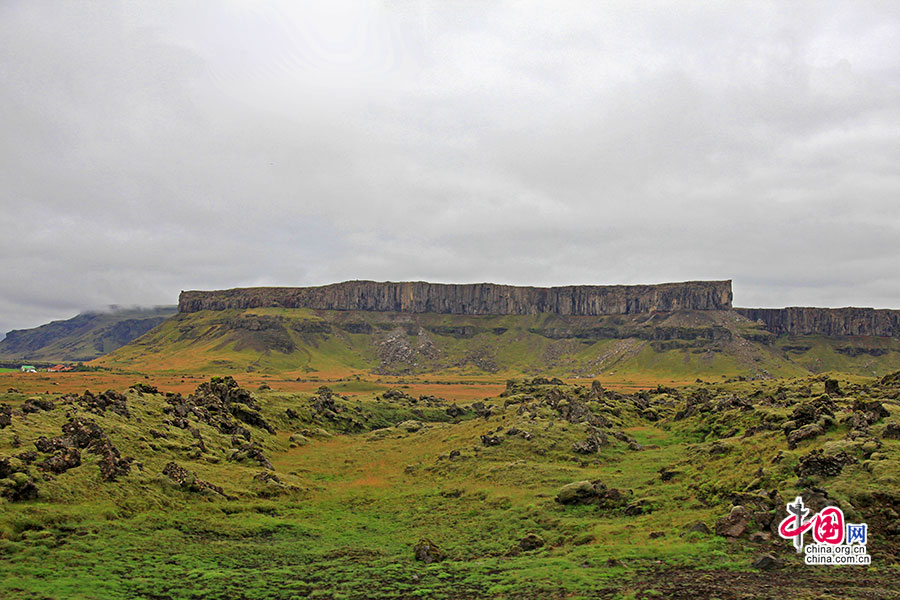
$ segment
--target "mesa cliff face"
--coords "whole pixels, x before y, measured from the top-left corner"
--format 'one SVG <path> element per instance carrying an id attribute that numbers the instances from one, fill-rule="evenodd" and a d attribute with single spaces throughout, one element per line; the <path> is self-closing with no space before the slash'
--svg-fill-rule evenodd
<path id="1" fill-rule="evenodd" d="M 185 291 L 180 294 L 178 307 L 181 314 L 207 310 L 243 309 L 264 307 L 303 308 L 326 310 L 349 310 L 472 315 L 530 315 L 542 313 L 589 316 L 694 310 L 729 310 L 732 302 L 731 280 L 723 281 L 700 281 L 652 285 L 572 286 L 545 288 L 488 284 L 439 284 L 423 282 L 392 282 L 352 281 L 317 287 L 293 288 L 242 288 L 214 291 Z"/>
<path id="2" fill-rule="evenodd" d="M 736 312 L 754 321 L 761 321 L 767 330 L 778 335 L 869 336 L 900 337 L 900 311 L 896 310 L 865 308 L 842 308 L 836 309 L 801 307 L 790 307 L 782 309 L 735 308 Z"/>

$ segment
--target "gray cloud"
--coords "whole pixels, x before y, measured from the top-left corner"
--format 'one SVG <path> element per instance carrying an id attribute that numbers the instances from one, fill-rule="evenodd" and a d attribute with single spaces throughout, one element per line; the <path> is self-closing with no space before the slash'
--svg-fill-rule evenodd
<path id="1" fill-rule="evenodd" d="M 0 4 L 0 228 L 0 330 L 31 326 L 103 304 L 174 304 L 179 290 L 256 285 L 307 285 L 357 278 L 532 284 L 627 283 L 733 277 L 737 305 L 900 306 L 900 212 L 896 209 L 900 182 L 900 9 L 888 2 L 654 3 L 464 3 L 65 3 L 12 1 Z"/>

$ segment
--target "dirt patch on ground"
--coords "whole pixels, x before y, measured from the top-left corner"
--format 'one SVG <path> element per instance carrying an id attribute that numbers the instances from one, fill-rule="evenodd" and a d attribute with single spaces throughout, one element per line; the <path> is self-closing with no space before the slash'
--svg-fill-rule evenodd
<path id="1" fill-rule="evenodd" d="M 880 573 L 855 567 L 799 567 L 771 572 L 740 572 L 721 570 L 669 569 L 648 571 L 636 578 L 642 585 L 635 587 L 637 598 L 650 597 L 660 597 L 678 600 L 693 600 L 699 598 L 717 598 L 722 600 L 771 599 L 783 600 L 789 598 L 816 599 L 854 599 L 875 600 L 900 598 L 900 591 L 896 588 L 896 573 Z"/>

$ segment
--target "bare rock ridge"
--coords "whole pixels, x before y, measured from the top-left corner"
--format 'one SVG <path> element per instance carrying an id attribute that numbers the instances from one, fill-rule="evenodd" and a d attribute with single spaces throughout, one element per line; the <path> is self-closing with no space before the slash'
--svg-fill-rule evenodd
<path id="1" fill-rule="evenodd" d="M 826 308 L 791 307 L 781 309 L 735 308 L 736 312 L 754 321 L 761 321 L 767 330 L 778 335 L 868 336 L 900 337 L 900 311 L 896 310 L 851 307 L 834 309 Z"/>
<path id="2" fill-rule="evenodd" d="M 178 309 L 181 314 L 207 310 L 245 309 L 262 307 L 305 308 L 323 310 L 347 310 L 474 315 L 527 315 L 543 313 L 591 316 L 683 310 L 727 310 L 731 308 L 732 297 L 731 280 L 721 281 L 699 281 L 650 285 L 576 286 L 543 288 L 490 284 L 441 284 L 422 282 L 394 282 L 350 281 L 317 287 L 286 288 L 280 287 L 241 288 L 215 291 L 184 291 L 180 293 Z"/>

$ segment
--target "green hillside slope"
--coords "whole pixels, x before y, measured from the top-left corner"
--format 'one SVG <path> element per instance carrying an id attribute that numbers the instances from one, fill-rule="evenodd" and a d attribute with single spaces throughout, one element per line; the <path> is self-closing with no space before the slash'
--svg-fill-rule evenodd
<path id="1" fill-rule="evenodd" d="M 343 374 L 370 372 L 394 375 L 432 373 L 463 375 L 493 374 L 498 376 L 543 373 L 574 377 L 615 376 L 660 377 L 691 380 L 698 377 L 728 375 L 791 376 L 810 372 L 778 347 L 774 337 L 740 315 L 729 311 L 693 311 L 598 317 L 579 317 L 544 314 L 529 316 L 474 316 L 263 308 L 178 314 L 144 336 L 96 361 L 103 366 L 140 371 L 204 372 L 244 371 Z M 848 357 L 847 370 L 854 371 L 853 357 Z"/>
<path id="2" fill-rule="evenodd" d="M 177 311 L 173 305 L 164 307 L 123 309 L 106 312 L 86 312 L 67 320 L 55 321 L 32 329 L 11 331 L 0 343 L 0 360 L 22 360 L 51 362 L 90 360 L 119 348 L 157 326 Z"/>

